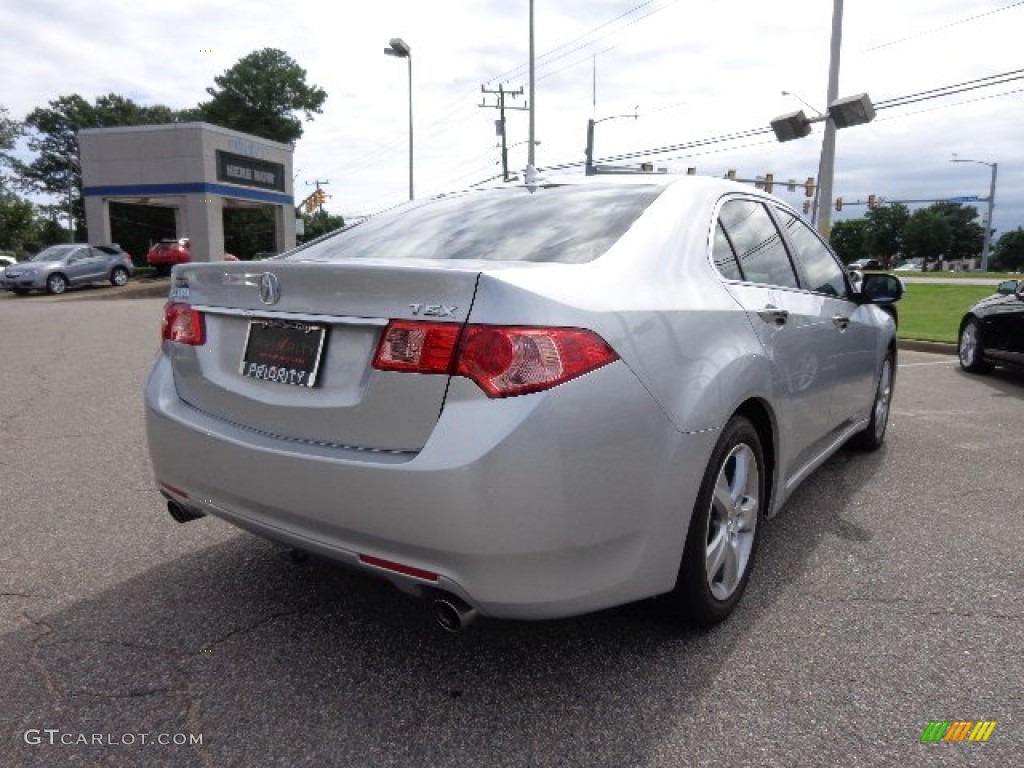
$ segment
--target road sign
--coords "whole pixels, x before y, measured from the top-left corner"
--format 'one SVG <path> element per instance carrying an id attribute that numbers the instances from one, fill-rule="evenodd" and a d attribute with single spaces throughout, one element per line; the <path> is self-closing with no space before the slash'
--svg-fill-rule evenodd
<path id="1" fill-rule="evenodd" d="M 979 196 L 975 195 L 970 195 L 966 196 L 962 196 L 947 198 L 947 202 L 954 203 L 961 203 L 976 202 L 979 200 Z"/>

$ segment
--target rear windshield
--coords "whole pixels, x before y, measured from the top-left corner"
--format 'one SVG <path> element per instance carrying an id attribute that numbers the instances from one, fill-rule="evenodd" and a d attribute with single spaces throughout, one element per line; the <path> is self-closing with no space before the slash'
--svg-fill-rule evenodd
<path id="1" fill-rule="evenodd" d="M 606 252 L 665 188 L 660 185 L 568 185 L 535 188 L 517 187 L 466 192 L 408 206 L 392 213 L 376 216 L 352 228 L 289 254 L 285 259 L 326 261 L 366 258 L 393 260 L 416 259 L 470 259 L 570 263 L 587 263 Z"/>

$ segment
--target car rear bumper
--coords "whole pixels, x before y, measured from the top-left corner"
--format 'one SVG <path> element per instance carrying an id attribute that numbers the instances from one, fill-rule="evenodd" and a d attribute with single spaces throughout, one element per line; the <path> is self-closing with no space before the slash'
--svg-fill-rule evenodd
<path id="1" fill-rule="evenodd" d="M 208 416 L 178 399 L 167 357 L 158 354 L 146 390 L 147 435 L 156 478 L 165 495 L 188 507 L 218 516 L 252 532 L 381 574 L 409 592 L 446 589 L 492 617 L 530 619 L 575 615 L 661 593 L 673 588 L 694 498 L 717 434 L 680 434 L 625 365 L 619 362 L 544 394 L 490 401 L 470 382 L 453 378 L 446 405 L 431 438 L 419 453 L 398 453 L 288 441 Z M 360 561 L 360 554 L 437 574 L 436 582 L 381 570 Z"/>

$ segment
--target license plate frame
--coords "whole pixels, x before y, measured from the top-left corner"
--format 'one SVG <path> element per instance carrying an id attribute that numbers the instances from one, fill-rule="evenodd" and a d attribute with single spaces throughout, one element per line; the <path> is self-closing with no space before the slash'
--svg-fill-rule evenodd
<path id="1" fill-rule="evenodd" d="M 268 318 L 250 318 L 248 325 L 239 368 L 240 375 L 262 381 L 309 388 L 315 387 L 319 379 L 320 366 L 327 336 L 327 326 L 319 324 L 292 320 Z"/>

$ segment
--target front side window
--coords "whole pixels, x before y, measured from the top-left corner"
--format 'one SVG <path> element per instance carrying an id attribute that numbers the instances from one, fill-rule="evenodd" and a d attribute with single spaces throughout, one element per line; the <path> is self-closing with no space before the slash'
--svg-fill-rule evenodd
<path id="1" fill-rule="evenodd" d="M 847 297 L 847 285 L 842 269 L 830 250 L 820 239 L 813 230 L 802 221 L 788 212 L 780 209 L 776 209 L 793 246 L 795 259 L 806 281 L 806 287 L 812 291 L 832 296 Z"/>
<path id="2" fill-rule="evenodd" d="M 763 204 L 748 200 L 730 200 L 722 205 L 719 215 L 719 226 L 731 244 L 744 280 L 748 282 L 786 287 L 798 288 L 799 284 L 781 235 Z"/>

